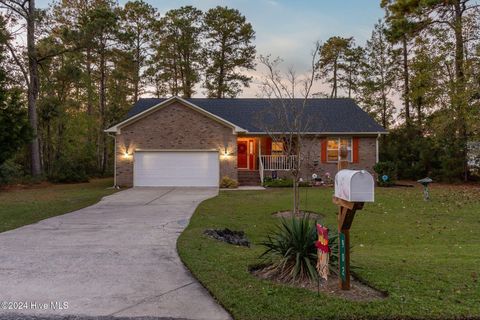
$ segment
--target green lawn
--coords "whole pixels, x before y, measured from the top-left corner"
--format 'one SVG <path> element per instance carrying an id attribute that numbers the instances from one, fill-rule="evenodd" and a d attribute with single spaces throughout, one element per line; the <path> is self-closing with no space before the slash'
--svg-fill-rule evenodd
<path id="1" fill-rule="evenodd" d="M 83 208 L 99 201 L 102 197 L 114 193 L 115 189 L 106 189 L 113 185 L 113 179 L 93 179 L 89 183 L 71 184 L 62 184 L 32 187 L 24 189 L 0 190 L 0 232 L 13 229 L 25 225 L 37 222 L 37 221 Z"/>
<path id="2" fill-rule="evenodd" d="M 248 266 L 259 262 L 257 258 L 262 251 L 261 246 L 253 245 L 251 249 L 229 245 L 206 237 L 202 234 L 205 228 L 229 228 L 244 231 L 254 244 L 259 242 L 278 220 L 271 216 L 272 212 L 291 208 L 290 190 L 282 189 L 262 191 L 226 191 L 200 205 L 187 228 L 178 241 L 178 249 L 182 259 L 194 274 L 236 319 L 341 319 L 384 318 L 393 319 L 416 318 L 480 318 L 480 188 L 444 186 L 435 186 L 431 192 L 432 202 L 423 202 L 421 188 L 382 188 L 376 190 L 376 202 L 365 206 L 356 216 L 351 231 L 353 249 L 352 263 L 361 268 L 356 272 L 359 276 L 378 289 L 387 291 L 389 295 L 385 300 L 370 302 L 353 302 L 304 290 L 257 279 L 248 273 Z M 331 201 L 332 189 L 302 189 L 303 209 L 325 213 L 327 225 L 336 226 L 336 208 Z"/>

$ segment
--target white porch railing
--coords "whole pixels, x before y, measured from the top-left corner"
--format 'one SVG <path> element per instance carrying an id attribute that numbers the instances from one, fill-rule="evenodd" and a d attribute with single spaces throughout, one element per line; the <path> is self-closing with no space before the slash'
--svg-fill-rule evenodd
<path id="1" fill-rule="evenodd" d="M 297 155 L 260 155 L 260 171 L 266 170 L 267 171 L 287 171 L 292 169 L 296 167 L 297 161 Z"/>

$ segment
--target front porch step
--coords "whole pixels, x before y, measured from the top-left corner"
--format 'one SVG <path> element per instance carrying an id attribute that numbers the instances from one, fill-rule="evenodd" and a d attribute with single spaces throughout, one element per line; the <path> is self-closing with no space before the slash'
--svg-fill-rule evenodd
<path id="1" fill-rule="evenodd" d="M 239 169 L 238 174 L 238 181 L 240 186 L 260 186 L 261 184 L 259 171 L 240 171 Z"/>

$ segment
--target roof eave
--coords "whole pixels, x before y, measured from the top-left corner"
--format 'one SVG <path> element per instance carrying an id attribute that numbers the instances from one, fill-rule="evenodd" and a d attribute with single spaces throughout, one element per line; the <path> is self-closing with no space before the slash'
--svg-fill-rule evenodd
<path id="1" fill-rule="evenodd" d="M 386 131 L 364 132 L 355 132 L 351 131 L 353 132 L 303 132 L 300 134 L 313 135 L 386 135 L 390 133 Z M 247 131 L 246 133 L 250 135 L 260 135 L 279 134 L 286 134 L 289 132 L 251 132 Z"/>
<path id="2" fill-rule="evenodd" d="M 117 127 L 116 125 L 109 128 L 104 130 L 102 130 L 106 133 L 116 133 L 117 131 Z"/>

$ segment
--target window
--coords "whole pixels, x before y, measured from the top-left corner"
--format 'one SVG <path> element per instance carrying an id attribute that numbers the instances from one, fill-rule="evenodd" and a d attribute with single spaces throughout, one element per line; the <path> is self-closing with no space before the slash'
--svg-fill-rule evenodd
<path id="1" fill-rule="evenodd" d="M 271 147 L 272 154 L 282 154 L 284 151 L 284 143 L 280 141 L 281 142 L 272 142 L 272 149 Z"/>
<path id="2" fill-rule="evenodd" d="M 346 148 L 348 153 L 347 156 L 347 160 L 352 163 L 352 139 L 350 138 L 329 138 L 327 142 L 327 162 L 338 162 L 341 148 L 344 147 Z"/>

